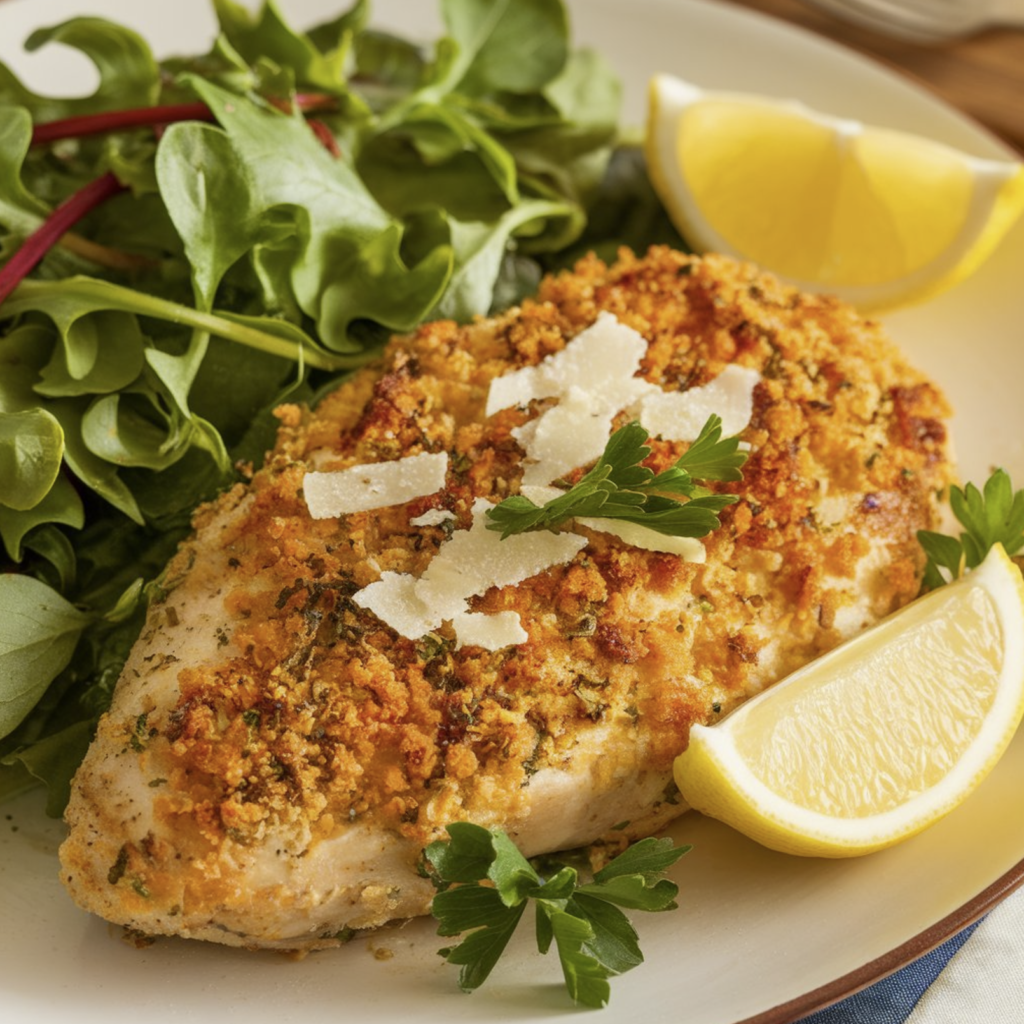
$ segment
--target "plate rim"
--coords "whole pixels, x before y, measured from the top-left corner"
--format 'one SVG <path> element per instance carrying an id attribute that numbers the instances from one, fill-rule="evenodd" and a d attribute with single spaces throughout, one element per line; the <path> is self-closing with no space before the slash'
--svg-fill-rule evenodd
<path id="1" fill-rule="evenodd" d="M 930 926 L 880 956 L 841 976 L 771 1008 L 733 1022 L 733 1024 L 794 1024 L 807 1015 L 834 1005 L 870 987 L 915 962 L 981 919 L 1014 892 L 1024 886 L 1024 857 L 1011 868 L 971 899 Z"/>

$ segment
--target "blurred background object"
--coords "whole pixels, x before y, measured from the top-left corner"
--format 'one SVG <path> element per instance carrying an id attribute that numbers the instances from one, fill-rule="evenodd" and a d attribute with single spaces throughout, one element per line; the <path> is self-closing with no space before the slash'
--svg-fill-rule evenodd
<path id="1" fill-rule="evenodd" d="M 975 34 L 986 29 L 1005 27 L 1024 28 L 1024 4 L 1019 0 L 806 0 L 811 3 L 842 19 L 894 37 L 915 42 L 934 43 Z"/>

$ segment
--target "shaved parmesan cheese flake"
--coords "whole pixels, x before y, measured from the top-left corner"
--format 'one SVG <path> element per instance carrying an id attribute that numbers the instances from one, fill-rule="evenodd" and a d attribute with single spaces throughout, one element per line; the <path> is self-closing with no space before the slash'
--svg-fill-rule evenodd
<path id="1" fill-rule="evenodd" d="M 574 387 L 586 392 L 594 408 L 616 412 L 630 404 L 654 385 L 635 377 L 648 345 L 639 333 L 618 321 L 613 314 L 602 312 L 593 325 L 581 332 L 560 351 L 544 359 L 540 364 L 515 371 L 497 378 L 491 383 L 486 410 L 488 416 L 510 406 L 525 406 L 535 399 L 563 397 Z"/>
<path id="2" fill-rule="evenodd" d="M 523 479 L 527 486 L 546 484 L 576 468 L 596 460 L 603 453 L 615 415 L 657 387 L 636 376 L 648 345 L 639 333 L 618 321 L 612 314 L 602 312 L 595 323 L 572 339 L 565 348 L 537 364 L 493 380 L 488 397 L 487 412 L 488 416 L 510 405 L 524 405 L 537 398 L 558 398 L 558 403 L 535 419 L 512 432 L 517 441 L 523 447 L 529 464 Z"/>
<path id="3" fill-rule="evenodd" d="M 529 461 L 524 472 L 522 483 L 528 486 L 543 486 L 579 467 L 595 461 L 602 455 L 611 432 L 613 415 L 617 410 L 595 408 L 591 394 L 573 386 L 557 405 L 546 411 L 535 422 L 537 427 L 525 448 Z"/>
<path id="4" fill-rule="evenodd" d="M 466 612 L 453 618 L 453 626 L 457 635 L 456 650 L 467 645 L 479 646 L 491 651 L 526 642 L 528 634 L 522 626 L 518 613 L 510 610 L 493 614 Z"/>
<path id="5" fill-rule="evenodd" d="M 306 503 L 312 519 L 323 519 L 400 504 L 435 493 L 444 487 L 449 459 L 446 453 L 422 453 L 388 462 L 356 465 L 339 471 L 307 472 L 303 484 Z"/>
<path id="6" fill-rule="evenodd" d="M 447 521 L 455 519 L 455 515 L 450 511 L 442 509 L 431 509 L 419 516 L 409 520 L 411 526 L 433 526 L 440 525 Z"/>
<path id="7" fill-rule="evenodd" d="M 488 588 L 514 585 L 554 565 L 570 561 L 586 544 L 586 538 L 570 533 L 555 534 L 547 531 L 514 535 L 503 540 L 498 533 L 487 528 L 486 512 L 490 505 L 486 500 L 478 499 L 473 505 L 474 519 L 470 529 L 456 532 L 450 540 L 443 544 L 419 581 L 417 593 L 427 604 L 448 610 L 455 595 L 464 598 L 484 593 Z"/>
<path id="8" fill-rule="evenodd" d="M 440 624 L 431 611 L 419 598 L 416 593 L 417 579 L 408 574 L 385 571 L 379 580 L 358 591 L 354 596 L 355 602 L 370 611 L 401 635 L 409 639 L 418 639 Z"/>
<path id="9" fill-rule="evenodd" d="M 665 392 L 658 389 L 645 396 L 640 404 L 640 422 L 649 433 L 669 440 L 690 441 L 696 439 L 709 416 L 716 413 L 722 420 L 722 437 L 729 437 L 739 433 L 748 425 L 753 411 L 753 390 L 761 378 L 758 371 L 730 364 L 715 378 L 706 385 L 679 392 Z"/>
<path id="10" fill-rule="evenodd" d="M 687 562 L 702 563 L 706 562 L 706 550 L 703 543 L 697 538 L 666 535 L 632 522 L 601 518 L 579 517 L 574 521 L 581 526 L 617 537 L 632 546 L 646 550 L 677 555 Z"/>
<path id="11" fill-rule="evenodd" d="M 532 400 L 558 396 L 559 392 L 559 384 L 548 375 L 543 363 L 536 366 L 529 366 L 495 378 L 490 385 L 485 413 L 488 417 L 501 410 L 513 406 L 527 406 Z"/>
<path id="12" fill-rule="evenodd" d="M 355 602 L 368 609 L 403 636 L 414 640 L 440 626 L 445 619 L 452 621 L 460 638 L 458 623 L 468 614 L 468 599 L 495 587 L 515 585 L 555 565 L 570 561 L 587 543 L 586 538 L 572 533 L 535 533 L 515 535 L 502 541 L 498 532 L 487 529 L 486 511 L 491 504 L 479 498 L 473 505 L 474 518 L 470 529 L 457 532 L 441 546 L 421 577 L 385 572 L 380 579 L 353 595 Z M 511 642 L 522 642 L 526 635 L 515 631 L 505 618 L 485 629 L 477 619 L 471 618 L 467 627 L 474 638 L 465 640 L 495 650 L 508 645 L 503 639 L 513 635 L 521 638 Z M 482 642 L 489 637 L 502 641 L 496 648 Z"/>

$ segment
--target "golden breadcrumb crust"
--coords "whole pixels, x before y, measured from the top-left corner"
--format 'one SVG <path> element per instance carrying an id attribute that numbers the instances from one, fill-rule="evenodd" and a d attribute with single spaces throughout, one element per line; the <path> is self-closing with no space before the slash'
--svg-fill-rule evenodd
<path id="1" fill-rule="evenodd" d="M 220 589 L 224 621 L 215 656 L 180 666 L 176 706 L 148 708 L 143 701 L 103 728 L 137 735 L 161 783 L 153 788 L 158 820 L 183 844 L 201 850 L 258 843 L 270 827 L 301 823 L 310 847 L 353 822 L 369 823 L 422 844 L 453 820 L 518 821 L 538 771 L 569 766 L 589 730 L 608 735 L 594 791 L 629 772 L 668 772 L 694 721 L 711 722 L 739 702 L 915 596 L 923 563 L 915 531 L 934 525 L 938 496 L 949 483 L 944 398 L 885 338 L 881 329 L 834 300 L 797 293 L 751 267 L 716 257 L 692 258 L 661 247 L 641 259 L 625 252 L 611 268 L 592 257 L 542 284 L 538 296 L 508 314 L 463 327 L 440 321 L 391 342 L 379 364 L 357 373 L 313 410 L 285 405 L 278 444 L 254 479 L 197 512 L 195 531 L 167 571 L 169 607 L 177 584 Z M 518 611 L 529 640 L 496 652 L 456 645 L 449 626 L 416 641 L 406 640 L 352 599 L 386 570 L 420 575 L 452 529 L 468 528 L 474 499 L 499 500 L 517 491 L 523 453 L 511 432 L 539 409 L 511 408 L 483 417 L 491 379 L 556 351 L 608 310 L 650 341 L 642 375 L 669 390 L 705 385 L 731 362 L 759 370 L 743 482 L 718 486 L 739 496 L 708 540 L 705 565 L 631 547 L 609 535 L 584 531 L 590 542 L 574 559 L 515 587 L 494 588 L 471 603 L 475 611 Z M 420 452 L 448 452 L 450 469 L 444 492 L 403 505 L 314 522 L 302 498 L 304 472 L 391 459 Z M 149 901 L 170 889 L 168 856 L 127 843 L 121 876 L 144 879 Z M 194 870 L 191 900 L 223 898 L 227 883 Z M 666 467 L 686 446 L 653 438 L 652 468 Z M 455 514 L 448 524 L 415 527 L 409 521 L 435 507 Z M 639 809 L 634 833 L 666 819 L 661 806 Z M 155 606 L 147 641 L 159 657 L 159 622 L 169 609 Z"/>
<path id="2" fill-rule="evenodd" d="M 822 590 L 822 576 L 851 576 L 872 535 L 895 541 L 885 587 L 872 596 L 873 615 L 883 615 L 917 592 L 920 561 L 914 531 L 931 523 L 935 491 L 943 486 L 944 401 L 933 386 L 909 372 L 877 330 L 837 303 L 788 291 L 752 271 L 712 257 L 696 262 L 663 249 L 644 261 L 627 257 L 610 272 L 595 259 L 543 285 L 537 300 L 494 322 L 465 329 L 442 321 L 392 343 L 380 368 L 363 372 L 310 413 L 287 406 L 278 448 L 252 486 L 257 500 L 234 532 L 218 539 L 232 554 L 232 656 L 214 669 L 181 671 L 181 699 L 169 737 L 178 770 L 210 786 L 212 825 L 246 833 L 283 805 L 300 803 L 323 828 L 371 812 L 403 831 L 419 833 L 417 810 L 444 779 L 460 783 L 457 813 L 473 813 L 494 787 L 513 792 L 540 766 L 571 755 L 576 728 L 615 711 L 637 716 L 648 762 L 664 768 L 685 745 L 689 725 L 712 710 L 702 690 L 712 686 L 721 706 L 747 694 L 764 638 L 746 629 L 760 603 L 786 597 L 773 628 L 787 631 L 796 657 L 781 669 L 834 645 L 832 591 Z M 401 638 L 350 599 L 385 570 L 421 574 L 446 534 L 442 527 L 409 527 L 409 520 L 436 506 L 455 512 L 457 527 L 468 527 L 474 497 L 501 499 L 516 491 L 522 453 L 510 433 L 528 414 L 512 408 L 484 421 L 483 408 L 491 378 L 555 352 L 595 319 L 598 310 L 609 310 L 651 342 L 643 375 L 670 388 L 700 386 L 733 362 L 761 370 L 754 417 L 744 436 L 753 448 L 735 504 L 710 542 L 708 567 L 599 537 L 570 565 L 549 570 L 529 585 L 490 592 L 473 606 L 480 611 L 518 610 L 531 639 L 495 653 L 472 647 L 456 652 L 446 629 L 417 643 Z M 311 522 L 301 494 L 306 460 L 323 448 L 337 454 L 319 464 L 326 469 L 429 451 L 448 451 L 453 468 L 444 495 L 324 522 Z M 824 535 L 812 512 L 821 483 L 819 467 L 863 498 L 851 529 Z M 752 557 L 754 568 L 777 559 L 772 595 L 747 591 L 742 576 Z M 652 596 L 670 591 L 692 595 L 674 614 L 647 615 Z M 680 445 L 655 443 L 651 464 L 659 469 L 681 453 Z M 712 582 L 724 562 L 732 569 L 732 586 Z"/>

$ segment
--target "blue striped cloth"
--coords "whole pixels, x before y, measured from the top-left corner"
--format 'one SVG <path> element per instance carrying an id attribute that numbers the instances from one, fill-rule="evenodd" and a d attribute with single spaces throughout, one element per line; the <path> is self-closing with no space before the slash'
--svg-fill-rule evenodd
<path id="1" fill-rule="evenodd" d="M 1000 904 L 980 922 L 965 929 L 925 956 L 849 998 L 803 1018 L 799 1024 L 1022 1024 L 1024 1020 L 1024 921 L 1024 892 L 1019 892 Z"/>

